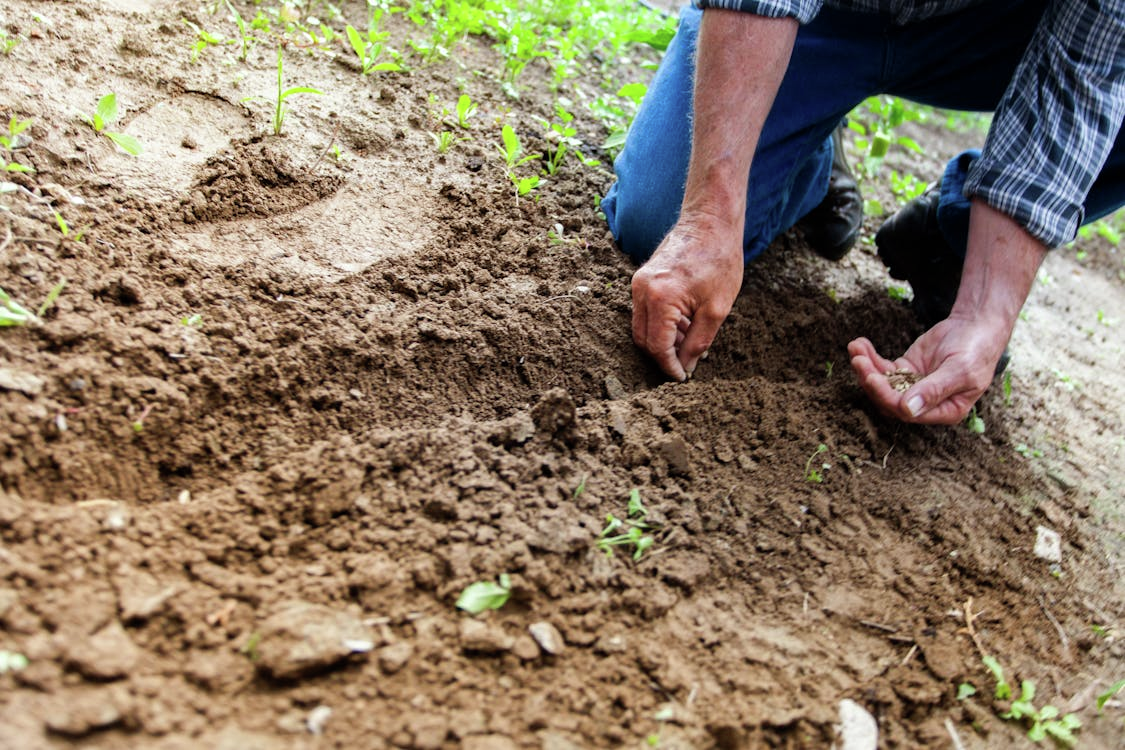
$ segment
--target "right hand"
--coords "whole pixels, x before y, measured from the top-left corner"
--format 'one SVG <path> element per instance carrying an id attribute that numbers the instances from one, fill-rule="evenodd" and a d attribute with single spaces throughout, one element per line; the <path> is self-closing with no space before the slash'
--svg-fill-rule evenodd
<path id="1" fill-rule="evenodd" d="M 742 234 L 740 229 L 717 227 L 712 222 L 695 222 L 681 218 L 656 250 L 650 260 L 635 273 L 632 280 L 633 316 L 631 324 L 635 343 L 652 356 L 667 375 L 683 382 L 692 374 L 699 360 L 709 348 L 739 293 L 743 277 Z"/>

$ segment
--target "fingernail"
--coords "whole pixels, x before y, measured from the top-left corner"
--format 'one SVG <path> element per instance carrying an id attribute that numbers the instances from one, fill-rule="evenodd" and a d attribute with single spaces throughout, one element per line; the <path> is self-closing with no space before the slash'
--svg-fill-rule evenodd
<path id="1" fill-rule="evenodd" d="M 908 410 L 912 416 L 917 416 L 924 409 L 924 401 L 920 395 L 915 395 L 908 400 L 906 405 Z"/>

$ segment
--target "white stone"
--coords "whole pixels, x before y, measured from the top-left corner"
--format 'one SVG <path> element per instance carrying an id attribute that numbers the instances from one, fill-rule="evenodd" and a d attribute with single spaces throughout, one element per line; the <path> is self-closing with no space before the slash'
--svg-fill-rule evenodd
<path id="1" fill-rule="evenodd" d="M 1056 532 L 1043 526 L 1037 526 L 1036 531 L 1036 540 L 1034 548 L 1034 554 L 1038 557 L 1052 563 L 1060 563 L 1062 558 L 1061 539 L 1060 535 Z"/>
<path id="2" fill-rule="evenodd" d="M 878 745 L 878 731 L 876 719 L 864 708 L 850 699 L 844 699 L 839 704 L 839 710 L 840 722 L 837 727 L 839 743 L 832 746 L 838 750 L 876 750 Z"/>

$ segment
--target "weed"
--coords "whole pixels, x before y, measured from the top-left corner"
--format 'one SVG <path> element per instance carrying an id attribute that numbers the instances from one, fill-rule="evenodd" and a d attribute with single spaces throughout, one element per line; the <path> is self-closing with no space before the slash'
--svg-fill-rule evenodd
<path id="1" fill-rule="evenodd" d="M 257 39 L 249 32 L 247 24 L 239 12 L 229 0 L 224 0 L 225 4 L 232 16 L 238 28 L 240 36 L 240 51 L 238 59 L 246 62 L 251 46 L 257 43 Z"/>
<path id="2" fill-rule="evenodd" d="M 196 32 L 196 40 L 192 45 L 191 62 L 197 62 L 202 52 L 210 46 L 221 46 L 236 43 L 231 40 L 226 40 L 219 36 L 207 31 L 196 24 L 186 19 L 182 19 L 183 23 L 188 26 Z"/>
<path id="3" fill-rule="evenodd" d="M 1012 373 L 1010 369 L 1005 371 L 1002 381 L 1002 392 L 1005 406 L 1010 406 L 1013 392 L 1012 385 Z"/>
<path id="4" fill-rule="evenodd" d="M 25 655 L 21 653 L 5 650 L 0 650 L 0 675 L 10 671 L 19 671 L 24 669 L 28 666 L 29 661 Z"/>
<path id="5" fill-rule="evenodd" d="M 383 54 L 384 48 L 383 43 L 388 36 L 388 32 L 380 32 L 377 25 L 370 27 L 365 37 L 349 24 L 345 30 L 349 43 L 359 59 L 363 76 L 378 71 L 401 71 L 401 66 L 394 62 L 378 62 L 379 57 Z"/>
<path id="6" fill-rule="evenodd" d="M 583 475 L 580 481 L 573 491 L 573 499 L 576 500 L 584 493 L 587 485 L 587 476 Z"/>
<path id="7" fill-rule="evenodd" d="M 1105 692 L 1097 696 L 1096 704 L 1099 715 L 1104 709 L 1106 703 L 1125 688 L 1125 678 L 1115 683 Z"/>
<path id="8" fill-rule="evenodd" d="M 322 95 L 322 92 L 314 88 L 301 86 L 284 89 L 283 78 L 283 48 L 279 45 L 277 56 L 277 93 L 275 101 L 275 109 L 273 121 L 273 134 L 280 136 L 287 110 L 284 102 L 291 96 L 298 94 L 307 94 Z M 264 99 L 264 97 L 251 96 L 244 98 L 243 102 L 251 100 Z"/>
<path id="9" fill-rule="evenodd" d="M 1072 712 L 1061 716 L 1058 707 L 1048 704 L 1037 710 L 1033 703 L 1036 688 L 1034 682 L 1025 679 L 1021 684 L 1021 692 L 1019 697 L 1011 703 L 1008 711 L 1001 714 L 1001 718 L 1022 722 L 1031 721 L 1031 726 L 1027 733 L 1028 738 L 1034 742 L 1040 742 L 1049 736 L 1067 747 L 1075 746 L 1077 739 L 1073 733 L 1082 726 L 1080 721 Z"/>
<path id="10" fill-rule="evenodd" d="M 446 153 L 453 143 L 460 140 L 466 140 L 456 138 L 452 131 L 444 130 L 439 133 L 431 133 L 430 135 L 434 140 L 440 154 Z"/>
<path id="11" fill-rule="evenodd" d="M 495 610 L 500 608 L 509 600 L 511 585 L 509 574 L 500 574 L 498 582 L 482 581 L 471 584 L 463 590 L 456 603 L 456 607 L 475 615 L 486 610 Z"/>
<path id="12" fill-rule="evenodd" d="M 806 462 L 804 477 L 807 482 L 823 483 L 824 479 L 823 471 L 830 468 L 830 464 L 826 463 L 822 463 L 819 467 L 814 468 L 812 465 L 815 459 L 822 454 L 828 451 L 826 444 L 820 443 Z"/>
<path id="13" fill-rule="evenodd" d="M 0 28 L 0 54 L 7 55 L 20 43 L 21 39 L 20 37 L 9 37 L 6 31 Z"/>
<path id="14" fill-rule="evenodd" d="M 478 108 L 478 104 L 472 101 L 470 96 L 466 94 L 462 94 L 459 98 L 456 106 L 457 122 L 460 127 L 467 130 L 471 127 L 469 121 Z"/>
<path id="15" fill-rule="evenodd" d="M 973 407 L 966 419 L 965 423 L 968 430 L 974 434 L 984 434 L 986 428 L 985 423 L 977 412 L 976 407 Z"/>
<path id="16" fill-rule="evenodd" d="M 21 135 L 31 125 L 31 120 L 20 120 L 13 115 L 9 121 L 7 135 L 0 135 L 0 147 L 10 153 L 21 146 Z M 9 162 L 6 158 L 0 158 L 0 164 L 5 172 L 20 172 L 25 173 L 34 172 L 33 168 L 13 160 Z"/>
<path id="17" fill-rule="evenodd" d="M 115 92 L 111 92 L 100 98 L 95 112 L 92 117 L 84 115 L 83 119 L 91 126 L 96 133 L 104 135 L 112 141 L 125 152 L 133 156 L 138 156 L 142 151 L 142 145 L 135 137 L 126 134 L 108 131 L 106 127 L 118 119 L 118 110 Z"/>
<path id="18" fill-rule="evenodd" d="M 256 631 L 250 633 L 244 645 L 240 648 L 240 652 L 252 662 L 257 662 L 260 658 L 259 648 L 262 637 L 260 632 Z"/>
<path id="19" fill-rule="evenodd" d="M 622 519 L 615 516 L 611 513 L 606 516 L 607 525 L 603 528 L 596 546 L 608 556 L 612 556 L 613 548 L 619 546 L 633 546 L 633 560 L 638 561 L 643 557 L 644 553 L 654 545 L 656 539 L 645 532 L 653 530 L 653 526 L 644 520 L 648 512 L 641 500 L 640 491 L 634 488 L 630 493 L 627 509 L 626 518 Z"/>
<path id="20" fill-rule="evenodd" d="M 908 301 L 912 299 L 912 295 L 910 290 L 907 287 L 898 285 L 888 285 L 887 289 L 887 293 L 890 298 L 899 301 Z"/>

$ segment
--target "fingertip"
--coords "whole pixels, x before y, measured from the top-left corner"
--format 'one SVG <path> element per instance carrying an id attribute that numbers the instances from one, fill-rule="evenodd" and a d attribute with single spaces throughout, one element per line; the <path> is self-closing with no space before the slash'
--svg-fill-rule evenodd
<path id="1" fill-rule="evenodd" d="M 916 393 L 906 399 L 905 405 L 907 410 L 912 418 L 916 418 L 922 414 L 925 410 L 925 402 L 922 396 Z"/>

